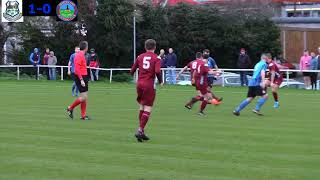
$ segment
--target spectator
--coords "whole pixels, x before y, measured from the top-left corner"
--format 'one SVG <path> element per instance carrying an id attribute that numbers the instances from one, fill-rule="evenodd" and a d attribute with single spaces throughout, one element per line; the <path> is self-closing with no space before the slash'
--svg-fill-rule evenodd
<path id="1" fill-rule="evenodd" d="M 173 50 L 173 48 L 169 48 L 169 54 L 167 54 L 166 58 L 165 56 L 165 61 L 164 63 L 165 67 L 170 68 L 169 72 L 168 70 L 169 78 L 169 83 L 167 84 L 176 84 L 176 71 L 177 57 Z"/>
<path id="2" fill-rule="evenodd" d="M 91 56 L 90 58 L 90 53 L 86 52 L 85 55 L 86 63 L 87 67 L 89 67 L 90 65 L 90 60 Z M 89 76 L 91 72 L 90 69 L 91 68 L 87 68 L 87 72 Z"/>
<path id="3" fill-rule="evenodd" d="M 98 68 L 99 66 L 99 60 L 97 55 L 95 51 L 96 50 L 92 48 L 90 51 L 90 65 L 89 63 L 90 69 L 91 81 L 96 81 L 98 80 L 97 75 L 97 70 L 93 68 Z"/>
<path id="4" fill-rule="evenodd" d="M 314 52 L 311 52 L 311 57 L 312 57 L 310 66 L 310 70 L 318 70 L 318 58 Z M 318 73 L 316 72 L 312 72 L 310 73 L 311 75 L 311 88 L 315 90 L 317 89 L 317 81 Z"/>
<path id="5" fill-rule="evenodd" d="M 33 53 L 30 54 L 29 59 L 30 63 L 35 67 L 35 77 L 37 81 L 38 79 L 38 66 L 40 63 L 40 59 L 41 61 L 40 56 L 39 49 L 37 48 L 35 48 Z"/>
<path id="6" fill-rule="evenodd" d="M 69 59 L 68 68 L 68 75 L 70 75 L 73 81 L 72 88 L 72 96 L 78 96 L 79 92 L 79 91 L 76 85 L 75 80 L 75 65 L 74 60 L 76 53 L 77 53 L 81 50 L 80 49 L 79 47 L 75 47 L 75 53 L 72 54 Z"/>
<path id="7" fill-rule="evenodd" d="M 161 60 L 161 68 L 165 68 L 165 57 L 166 59 L 165 51 L 166 50 L 162 49 L 160 51 L 159 57 Z"/>
<path id="8" fill-rule="evenodd" d="M 312 58 L 311 57 L 308 50 L 305 50 L 303 55 L 300 59 L 300 71 L 308 71 L 310 69 L 311 61 Z M 304 82 L 305 84 L 305 88 L 309 90 L 310 88 L 311 90 L 311 86 L 310 73 L 308 72 L 303 72 Z"/>
<path id="9" fill-rule="evenodd" d="M 48 48 L 46 48 L 46 50 L 44 54 L 43 61 L 43 65 L 48 65 L 48 60 L 50 53 L 50 49 Z M 47 75 L 47 80 L 50 80 L 49 73 L 49 68 L 46 67 L 44 73 L 45 74 Z"/>
<path id="10" fill-rule="evenodd" d="M 50 54 L 48 60 L 48 65 L 51 66 L 55 66 L 57 63 L 57 59 L 55 55 L 54 57 L 54 52 L 52 51 L 50 51 Z M 56 67 L 49 67 L 49 72 L 50 80 L 56 80 Z"/>
<path id="11" fill-rule="evenodd" d="M 243 69 L 249 69 L 251 66 L 251 62 L 250 57 L 246 54 L 246 50 L 243 48 L 240 49 L 240 54 L 239 56 L 237 66 L 238 64 L 238 68 Z M 248 86 L 248 80 L 247 76 L 248 72 L 244 71 L 240 71 L 240 76 L 241 86 Z"/>
<path id="12" fill-rule="evenodd" d="M 319 53 L 317 57 L 318 59 L 318 70 L 320 70 L 320 47 L 318 47 L 318 53 Z"/>

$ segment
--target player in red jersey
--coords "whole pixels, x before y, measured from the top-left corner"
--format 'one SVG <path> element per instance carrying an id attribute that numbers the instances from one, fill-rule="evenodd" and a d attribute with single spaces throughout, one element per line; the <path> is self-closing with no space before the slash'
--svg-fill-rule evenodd
<path id="1" fill-rule="evenodd" d="M 155 85 L 155 77 L 157 77 L 159 84 L 163 85 L 161 74 L 161 63 L 159 57 L 154 52 L 156 48 L 156 41 L 152 39 L 148 39 L 145 43 L 146 52 L 138 56 L 138 57 L 131 69 L 131 75 L 133 75 L 139 67 L 139 72 L 137 84 L 137 101 L 140 105 L 139 120 L 139 127 L 135 136 L 139 142 L 141 142 L 149 140 L 149 137 L 145 136 L 144 129 L 149 119 L 156 94 Z"/>
<path id="2" fill-rule="evenodd" d="M 267 58 L 268 67 L 269 71 L 267 75 L 267 80 L 265 80 L 265 83 L 267 87 L 271 87 L 273 96 L 274 98 L 274 108 L 279 108 L 279 104 L 278 97 L 279 97 L 278 93 L 279 87 L 283 81 L 283 77 L 281 72 L 280 71 L 279 67 L 283 67 L 282 66 L 277 64 L 276 62 L 272 60 L 272 58 L 271 54 L 267 54 L 268 60 Z"/>
<path id="3" fill-rule="evenodd" d="M 178 79 L 181 74 L 186 70 L 189 68 L 190 70 L 191 78 L 191 82 L 193 86 L 196 86 L 195 80 L 194 73 L 195 72 L 198 65 L 203 64 L 204 64 L 204 62 L 202 58 L 202 53 L 198 52 L 196 54 L 196 60 L 194 60 L 188 63 L 188 65 L 186 66 L 178 73 L 176 78 Z M 201 100 L 203 100 L 202 96 L 200 92 L 201 91 L 198 91 L 198 95 L 192 98 L 185 106 L 188 109 L 192 109 L 192 106 L 197 102 Z"/>
<path id="4" fill-rule="evenodd" d="M 204 115 L 204 112 L 203 112 L 207 104 L 211 103 L 212 97 L 212 96 L 209 90 L 208 78 L 208 74 L 215 74 L 215 71 L 211 70 L 207 65 L 207 60 L 208 62 L 209 55 L 205 54 L 203 56 L 204 63 L 200 64 L 198 64 L 195 73 L 194 71 L 194 75 L 196 80 L 196 90 L 200 91 L 200 92 L 202 96 L 203 97 L 201 106 L 200 107 L 199 115 Z"/>
<path id="5" fill-rule="evenodd" d="M 80 47 L 80 51 L 76 54 L 74 59 L 75 69 L 75 82 L 77 87 L 80 92 L 80 96 L 67 108 L 67 112 L 69 116 L 69 117 L 73 119 L 73 109 L 79 105 L 81 104 L 81 119 L 84 120 L 90 120 L 90 119 L 86 114 L 87 105 L 88 93 L 88 84 L 89 78 L 87 72 L 87 67 L 86 63 L 85 54 L 87 52 L 88 48 L 88 42 L 84 41 L 82 41 L 79 46 Z"/>

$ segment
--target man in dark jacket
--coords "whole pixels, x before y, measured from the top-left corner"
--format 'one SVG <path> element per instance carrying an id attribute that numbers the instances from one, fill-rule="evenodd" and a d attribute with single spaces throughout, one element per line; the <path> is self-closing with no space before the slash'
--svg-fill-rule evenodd
<path id="1" fill-rule="evenodd" d="M 38 79 L 38 72 L 39 74 L 38 69 L 38 65 L 39 65 L 41 60 L 40 57 L 39 49 L 37 48 L 35 48 L 33 53 L 30 54 L 29 60 L 31 64 L 35 67 L 35 77 L 37 81 Z"/>
<path id="2" fill-rule="evenodd" d="M 169 84 L 176 84 L 176 71 L 177 57 L 175 53 L 174 53 L 172 48 L 169 48 L 169 53 L 166 55 L 164 63 L 165 67 L 170 68 L 169 72 L 168 70 Z"/>
<path id="3" fill-rule="evenodd" d="M 249 69 L 251 66 L 251 62 L 250 57 L 246 54 L 246 50 L 243 48 L 241 48 L 240 53 L 238 60 L 238 68 L 243 69 Z M 245 71 L 240 71 L 240 76 L 241 86 L 248 86 L 247 72 Z"/>
<path id="4" fill-rule="evenodd" d="M 90 62 L 89 66 L 91 71 L 90 74 L 92 83 L 93 81 L 97 81 L 98 79 L 98 70 L 94 68 L 98 68 L 100 66 L 98 55 L 96 53 L 94 48 L 93 47 L 90 51 Z"/>

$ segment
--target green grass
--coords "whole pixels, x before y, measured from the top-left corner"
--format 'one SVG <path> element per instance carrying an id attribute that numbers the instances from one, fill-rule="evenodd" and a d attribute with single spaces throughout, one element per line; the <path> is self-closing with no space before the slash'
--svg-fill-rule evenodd
<path id="1" fill-rule="evenodd" d="M 89 97 L 88 112 L 95 120 L 89 121 L 80 121 L 78 108 L 75 113 L 77 118 L 73 121 L 67 119 L 63 109 L 74 100 L 70 93 L 71 82 L 21 81 L 0 81 L 1 102 L 0 115 L 0 180 L 7 180 L 21 179 L 26 180 L 43 180 L 47 179 L 64 180 L 105 180 L 205 180 L 210 179 L 229 180 L 314 180 L 320 178 L 320 127 L 319 116 L 320 96 L 318 92 L 282 89 L 280 94 L 282 108 L 278 110 L 272 109 L 272 99 L 263 107 L 264 117 L 258 117 L 250 112 L 252 105 L 243 111 L 240 117 L 234 117 L 231 112 L 245 96 L 246 88 L 216 88 L 217 94 L 226 98 L 223 104 L 217 107 L 207 106 L 207 116 L 199 118 L 196 114 L 198 106 L 190 111 L 185 110 L 183 105 L 194 93 L 192 87 L 173 87 L 167 86 L 159 89 L 155 107 L 149 124 L 146 130 L 152 139 L 149 143 L 137 143 L 133 136 L 137 126 L 137 105 L 135 101 L 135 90 L 133 85 L 100 83 L 91 84 Z"/>

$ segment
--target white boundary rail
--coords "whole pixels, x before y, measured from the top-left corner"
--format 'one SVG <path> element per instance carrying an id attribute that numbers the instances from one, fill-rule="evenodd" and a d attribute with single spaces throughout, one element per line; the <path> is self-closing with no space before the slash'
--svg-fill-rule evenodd
<path id="1" fill-rule="evenodd" d="M 69 67 L 67 66 L 56 66 L 40 65 L 36 66 L 30 65 L 0 65 L 0 69 L 5 68 L 16 68 L 17 76 L 17 80 L 20 80 L 20 69 L 23 68 L 37 68 L 37 73 L 39 76 L 40 72 L 40 68 L 50 68 L 48 67 L 55 68 L 60 68 L 60 72 L 61 80 L 64 80 L 64 69 L 66 69 Z M 110 73 L 109 80 L 110 84 L 112 82 L 113 74 L 114 71 L 130 71 L 130 68 L 91 68 L 93 69 L 97 69 L 101 71 L 109 71 Z M 316 72 L 320 73 L 320 70 L 314 70 L 302 71 L 298 70 L 282 69 L 281 72 L 284 72 L 286 81 L 289 82 L 290 78 L 290 73 L 297 72 Z M 254 70 L 252 69 L 219 69 L 221 70 L 222 80 L 222 86 L 224 86 L 224 73 L 229 72 L 237 72 L 244 71 L 251 72 Z M 162 76 L 164 80 L 166 70 L 173 70 L 170 68 L 162 68 Z M 182 69 L 183 68 L 175 68 L 176 71 L 178 71 Z M 135 79 L 137 79 L 137 76 L 135 76 Z"/>

